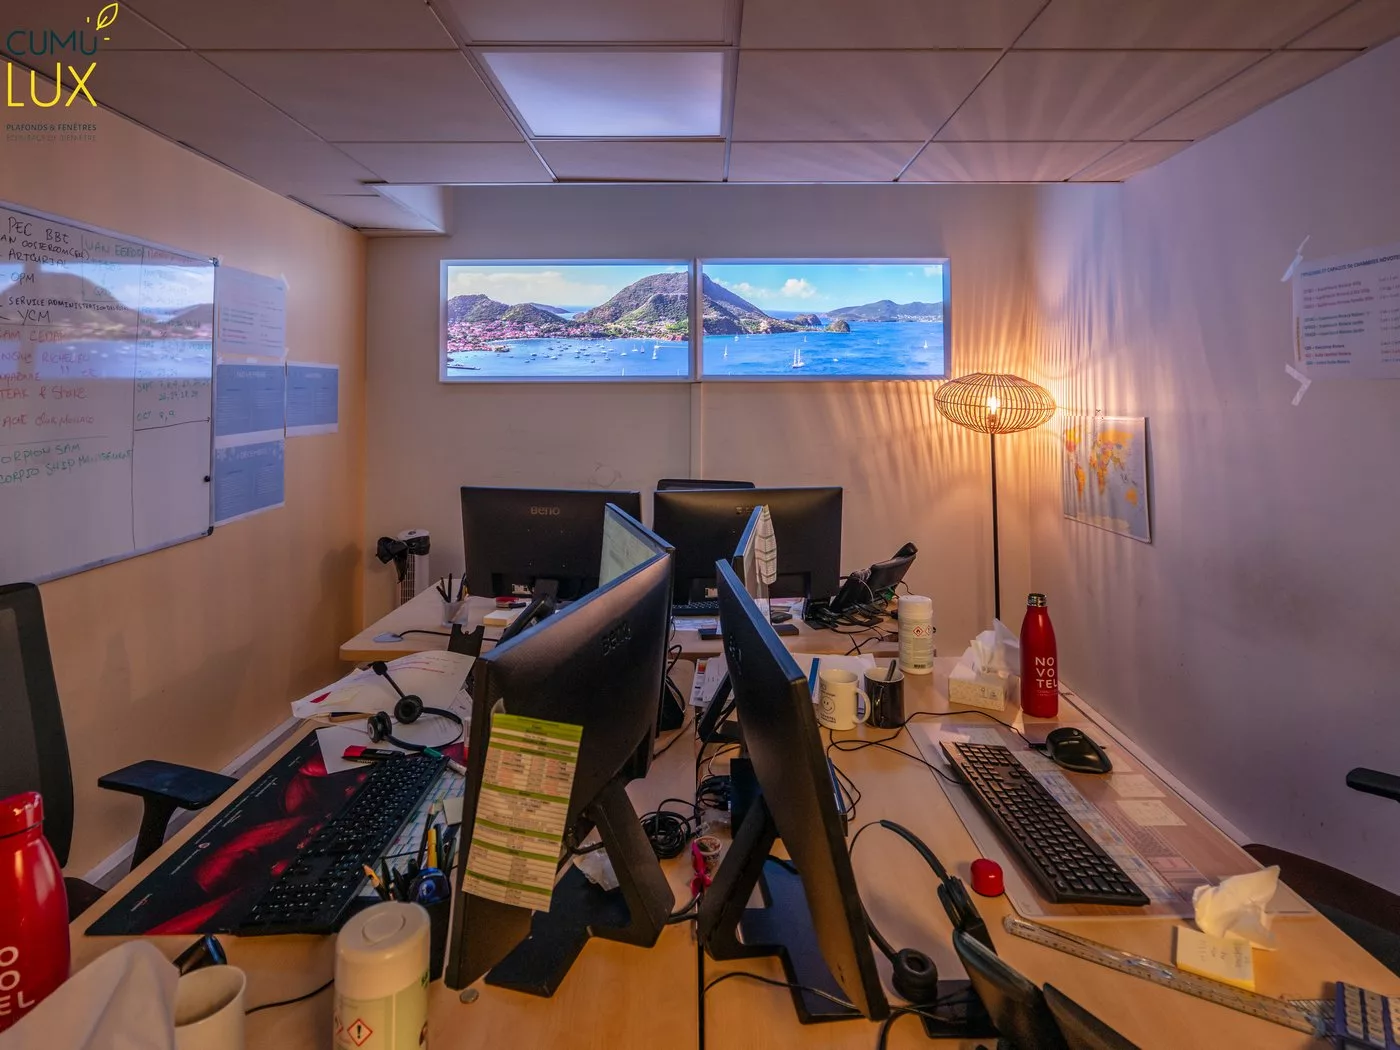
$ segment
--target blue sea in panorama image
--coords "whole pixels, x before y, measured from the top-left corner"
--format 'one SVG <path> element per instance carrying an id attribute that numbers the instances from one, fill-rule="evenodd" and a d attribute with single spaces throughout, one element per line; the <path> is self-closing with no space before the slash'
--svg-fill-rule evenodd
<path id="1" fill-rule="evenodd" d="M 690 370 L 690 275 L 686 264 L 494 264 L 446 263 L 447 333 L 442 372 L 447 380 L 497 379 L 684 378 Z M 923 377 L 946 374 L 944 300 L 947 263 L 706 263 L 701 274 L 702 375 L 718 378 Z"/>

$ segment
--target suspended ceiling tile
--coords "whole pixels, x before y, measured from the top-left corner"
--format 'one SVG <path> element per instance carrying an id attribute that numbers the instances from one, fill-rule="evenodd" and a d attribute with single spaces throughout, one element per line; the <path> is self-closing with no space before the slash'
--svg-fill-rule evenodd
<path id="1" fill-rule="evenodd" d="M 376 193 L 348 195 L 320 194 L 297 195 L 299 200 L 353 227 L 364 229 L 383 229 L 411 231 L 438 232 L 437 228 L 427 219 Z"/>
<path id="2" fill-rule="evenodd" d="M 901 180 L 912 182 L 1048 182 L 1063 181 L 1115 148 L 1116 143 L 1102 142 L 934 142 L 914 162 Z"/>
<path id="3" fill-rule="evenodd" d="M 971 50 L 952 52 L 813 51 L 807 52 L 745 51 L 740 54 L 733 132 L 735 141 L 903 141 L 928 139 L 942 124 L 996 60 L 999 52 Z"/>
<path id="4" fill-rule="evenodd" d="M 789 0 L 745 0 L 740 43 L 747 48 L 841 49 L 918 48 L 1002 48 L 1010 45 L 1043 5 L 1044 0 L 898 0 L 805 0 L 797 12 Z"/>
<path id="5" fill-rule="evenodd" d="M 549 173 L 529 145 L 523 143 L 463 143 L 415 142 L 411 143 L 339 143 L 339 148 L 388 182 L 450 184 L 550 182 Z"/>
<path id="6" fill-rule="evenodd" d="M 75 65 L 81 49 L 97 45 L 97 54 L 82 56 L 89 62 L 110 51 L 135 50 L 181 49 L 182 45 L 125 4 L 119 8 L 117 19 L 99 32 L 95 26 L 99 11 L 105 7 L 102 0 L 12 0 L 5 7 L 4 17 L 0 19 L 0 29 L 5 35 L 0 41 L 0 49 L 27 62 L 31 56 L 23 52 L 44 51 L 35 62 L 41 69 L 46 60 L 52 69 L 53 59 L 66 60 Z M 48 29 L 61 37 L 74 30 L 83 34 L 72 49 L 65 49 L 56 56 L 47 55 L 42 34 Z M 34 48 L 29 47 L 28 32 L 35 34 Z M 12 40 L 13 30 L 21 30 L 23 35 Z"/>
<path id="7" fill-rule="evenodd" d="M 658 50 L 511 49 L 482 51 L 481 56 L 491 74 L 533 136 L 678 138 L 722 136 L 725 57 L 720 51 Z"/>
<path id="8" fill-rule="evenodd" d="M 520 134 L 464 56 L 457 52 L 212 52 L 208 57 L 246 85 L 326 139 L 336 141 L 520 141 Z"/>
<path id="9" fill-rule="evenodd" d="M 1123 144 L 1072 177 L 1071 182 L 1118 182 L 1163 161 L 1192 144 L 1185 141 L 1159 141 L 1149 142 L 1138 141 Z"/>
<path id="10" fill-rule="evenodd" d="M 724 142 L 648 142 L 615 140 L 611 141 L 539 141 L 537 145 L 546 161 L 559 179 L 586 180 L 667 181 L 721 181 L 723 177 Z"/>
<path id="11" fill-rule="evenodd" d="M 339 151 L 336 147 L 316 140 L 304 142 L 273 142 L 233 139 L 210 146 L 204 152 L 263 186 L 281 194 L 302 196 L 308 193 L 357 194 L 366 192 L 364 183 L 378 180 L 380 176 Z"/>
<path id="12" fill-rule="evenodd" d="M 1351 0 L 1053 0 L 1017 43 L 1017 48 L 1257 49 L 1279 47 L 1345 7 Z"/>
<path id="13" fill-rule="evenodd" d="M 428 6 L 421 0 L 218 0 L 136 0 L 143 15 L 189 48 L 206 49 L 332 50 L 337 49 L 454 49 L 456 45 Z"/>
<path id="14" fill-rule="evenodd" d="M 1293 43 L 1292 48 L 1362 48 L 1375 46 L 1400 34 L 1400 0 L 1360 0 Z"/>
<path id="15" fill-rule="evenodd" d="M 446 6 L 472 42 L 506 42 L 725 43 L 726 0 L 495 0 L 446 0 Z"/>
<path id="16" fill-rule="evenodd" d="M 1354 51 L 1282 51 L 1273 54 L 1144 132 L 1140 137 L 1148 139 L 1200 139 L 1233 123 L 1257 109 L 1337 67 L 1359 54 Z"/>
<path id="17" fill-rule="evenodd" d="M 184 51 L 160 51 L 138 52 L 115 51 L 104 54 L 92 76 L 95 96 L 102 106 L 131 117 L 167 137 L 203 149 L 216 142 L 234 137 L 266 141 L 311 141 L 315 138 L 304 128 L 195 53 Z"/>
<path id="18" fill-rule="evenodd" d="M 731 149 L 729 176 L 730 182 L 891 182 L 918 151 L 923 142 L 877 142 L 765 143 L 735 142 Z"/>
<path id="19" fill-rule="evenodd" d="M 1129 140 L 1262 57 L 1259 52 L 1081 51 L 1012 52 L 1002 59 L 938 136 L 940 140 L 998 141 L 1015 140 Z"/>

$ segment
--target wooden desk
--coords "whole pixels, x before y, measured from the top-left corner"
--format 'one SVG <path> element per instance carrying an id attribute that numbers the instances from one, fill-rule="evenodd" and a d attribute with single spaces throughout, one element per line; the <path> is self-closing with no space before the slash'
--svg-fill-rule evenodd
<path id="1" fill-rule="evenodd" d="M 1052 983 L 1141 1047 L 1301 1047 L 1318 1045 L 1304 1035 L 1010 936 L 1000 925 L 1011 909 L 1006 898 L 974 898 L 1000 955 L 1034 983 Z M 945 979 L 964 976 L 952 948 L 950 923 L 936 897 L 937 881 L 917 853 L 891 833 L 873 828 L 862 835 L 851 856 L 863 900 L 877 926 L 896 947 L 914 947 L 931 955 Z M 951 871 L 966 882 L 978 850 L 926 766 L 877 748 L 832 755 L 862 794 L 851 828 L 882 818 L 898 821 L 924 840 Z M 727 1050 L 868 1050 L 875 1045 L 878 1025 L 862 1020 L 803 1026 L 798 1024 L 787 989 L 731 979 L 706 994 L 706 1047 Z M 1400 980 L 1321 916 L 1277 918 L 1278 952 L 1255 951 L 1256 984 L 1260 993 L 1295 998 L 1320 998 L 1326 982 L 1342 979 L 1382 992 L 1400 993 Z M 1050 919 L 1047 923 L 1112 946 L 1167 962 L 1171 961 L 1174 919 Z M 906 710 L 949 711 L 932 677 L 907 679 Z M 776 959 L 740 960 L 718 963 L 707 958 L 702 967 L 705 982 L 730 970 L 745 970 L 780 980 L 785 978 Z M 894 1049 L 929 1045 L 917 1020 L 906 1016 L 893 1024 L 888 1045 Z M 836 738 L 881 739 L 891 734 L 862 727 Z M 887 995 L 891 988 L 888 962 L 875 952 Z M 1191 807 L 1164 786 L 1175 810 L 1185 813 Z M 892 742 L 910 753 L 916 750 L 906 733 Z M 1010 721 L 1018 713 L 1014 706 L 995 714 Z M 939 1045 L 974 1047 L 979 1041 L 949 1041 Z M 986 719 L 962 716 L 955 721 L 975 724 Z M 1219 848 L 1239 850 L 1225 841 Z"/>
<path id="2" fill-rule="evenodd" d="M 393 659 L 421 651 L 447 648 L 447 628 L 441 625 L 441 600 L 435 589 L 431 587 L 372 624 L 341 645 L 339 652 L 343 661 L 358 663 Z M 861 640 L 876 641 L 878 633 L 874 631 L 849 634 L 812 628 L 801 620 L 794 620 L 799 630 L 798 636 L 784 639 L 795 651 L 844 653 Z M 676 630 L 674 641 L 682 646 L 682 655 L 687 658 L 711 656 L 722 652 L 719 640 L 702 640 L 695 630 Z M 472 630 L 495 605 L 492 598 L 469 597 L 462 623 L 465 630 Z M 870 653 L 887 652 L 890 644 L 877 642 L 863 647 Z M 387 633 L 401 634 L 401 641 L 375 642 L 375 637 Z M 487 628 L 487 639 L 499 635 L 499 629 Z M 402 634 L 406 630 L 435 632 Z M 892 621 L 888 630 L 895 630 Z"/>
<path id="3" fill-rule="evenodd" d="M 667 927 L 650 951 L 595 938 L 589 941 L 554 998 L 544 999 L 477 983 L 478 1000 L 462 1005 L 458 993 L 439 981 L 430 986 L 429 1023 L 431 1045 L 436 1048 L 564 1047 L 586 1050 L 663 1046 L 684 1050 L 697 1044 L 697 951 L 686 924 Z M 248 975 L 246 1001 L 249 1006 L 291 998 L 317 988 L 334 974 L 334 937 L 298 936 L 243 938 L 220 935 L 231 962 Z M 331 1047 L 333 989 L 329 989 L 306 1002 L 259 1012 L 247 1018 L 247 1046 L 252 1050 L 306 1050 Z M 120 937 L 88 937 L 82 931 L 217 813 L 217 808 L 203 812 L 70 926 L 74 971 L 120 942 Z M 692 750 L 679 744 L 657 759 L 647 779 L 630 784 L 627 790 L 639 815 L 669 796 L 687 797 L 693 790 Z M 676 895 L 676 908 L 689 900 L 689 863 L 678 859 L 663 864 Z M 241 780 L 227 798 L 231 800 L 303 737 L 300 731 Z M 148 938 L 169 958 L 175 958 L 194 938 L 188 936 Z M 676 674 L 678 684 L 689 690 L 688 665 L 681 665 Z"/>

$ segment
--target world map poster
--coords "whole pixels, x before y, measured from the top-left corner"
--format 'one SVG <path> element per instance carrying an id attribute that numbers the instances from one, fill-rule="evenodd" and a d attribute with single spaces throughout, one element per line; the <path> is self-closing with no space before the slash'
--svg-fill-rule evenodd
<path id="1" fill-rule="evenodd" d="M 1074 417 L 1066 417 L 1062 434 L 1063 464 L 1063 508 L 1066 517 L 1147 543 L 1151 542 L 1148 490 L 1148 453 L 1145 417 Z"/>

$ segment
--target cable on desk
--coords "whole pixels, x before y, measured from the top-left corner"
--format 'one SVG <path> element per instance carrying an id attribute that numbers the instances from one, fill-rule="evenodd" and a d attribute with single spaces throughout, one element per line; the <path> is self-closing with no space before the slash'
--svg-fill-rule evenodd
<path id="1" fill-rule="evenodd" d="M 731 792 L 731 779 L 726 775 L 717 774 L 705 777 L 697 786 L 696 797 L 697 807 L 728 812 L 730 806 Z"/>
<path id="2" fill-rule="evenodd" d="M 666 753 L 682 736 L 686 735 L 685 731 L 691 727 L 691 717 L 688 709 L 684 716 L 682 725 L 676 729 L 671 739 L 662 747 L 653 753 L 653 760 L 660 757 Z"/>
<path id="3" fill-rule="evenodd" d="M 698 914 L 698 905 L 702 894 L 696 893 L 685 906 L 672 912 L 666 921 L 667 925 L 679 923 L 695 919 Z"/>
<path id="4" fill-rule="evenodd" d="M 640 819 L 642 830 L 649 840 L 658 859 L 671 859 L 680 855 L 697 832 L 698 824 L 698 810 L 695 803 L 676 798 L 663 799 L 656 809 L 643 815 Z M 692 812 L 690 816 L 663 809 L 669 802 L 691 807 Z"/>
<path id="5" fill-rule="evenodd" d="M 918 762 L 947 782 L 960 786 L 964 786 L 961 781 L 956 779 L 945 772 L 936 765 L 927 761 L 920 755 L 911 753 L 890 745 L 889 741 L 896 739 L 906 728 L 903 726 L 890 735 L 879 740 L 863 740 L 859 739 L 833 740 L 827 747 L 828 757 L 831 750 L 842 752 L 854 752 L 870 747 L 878 747 Z"/>
<path id="6" fill-rule="evenodd" d="M 997 717 L 985 710 L 970 709 L 965 710 L 942 712 L 927 712 L 921 711 L 910 714 L 899 727 L 904 730 L 914 718 L 923 717 L 938 719 L 961 716 L 978 716 L 985 717 L 1013 731 L 1029 746 L 1034 746 L 1024 733 L 1013 724 Z"/>
<path id="7" fill-rule="evenodd" d="M 265 1010 L 295 1004 L 313 998 L 331 987 L 334 983 L 334 977 L 314 990 L 303 995 L 290 999 L 263 1004 L 246 1010 L 244 1015 L 250 1015 Z"/>
<path id="8" fill-rule="evenodd" d="M 445 637 L 451 637 L 450 632 L 446 632 L 427 629 L 404 629 L 406 630 L 392 632 L 401 638 L 409 634 L 421 634 Z"/>
<path id="9" fill-rule="evenodd" d="M 703 994 L 707 994 L 714 986 L 731 979 L 746 979 L 773 986 L 797 990 L 814 994 L 835 1004 L 856 1011 L 856 1007 L 847 1001 L 832 995 L 824 990 L 792 982 L 783 981 L 744 971 L 730 971 L 716 977 L 703 986 Z"/>

